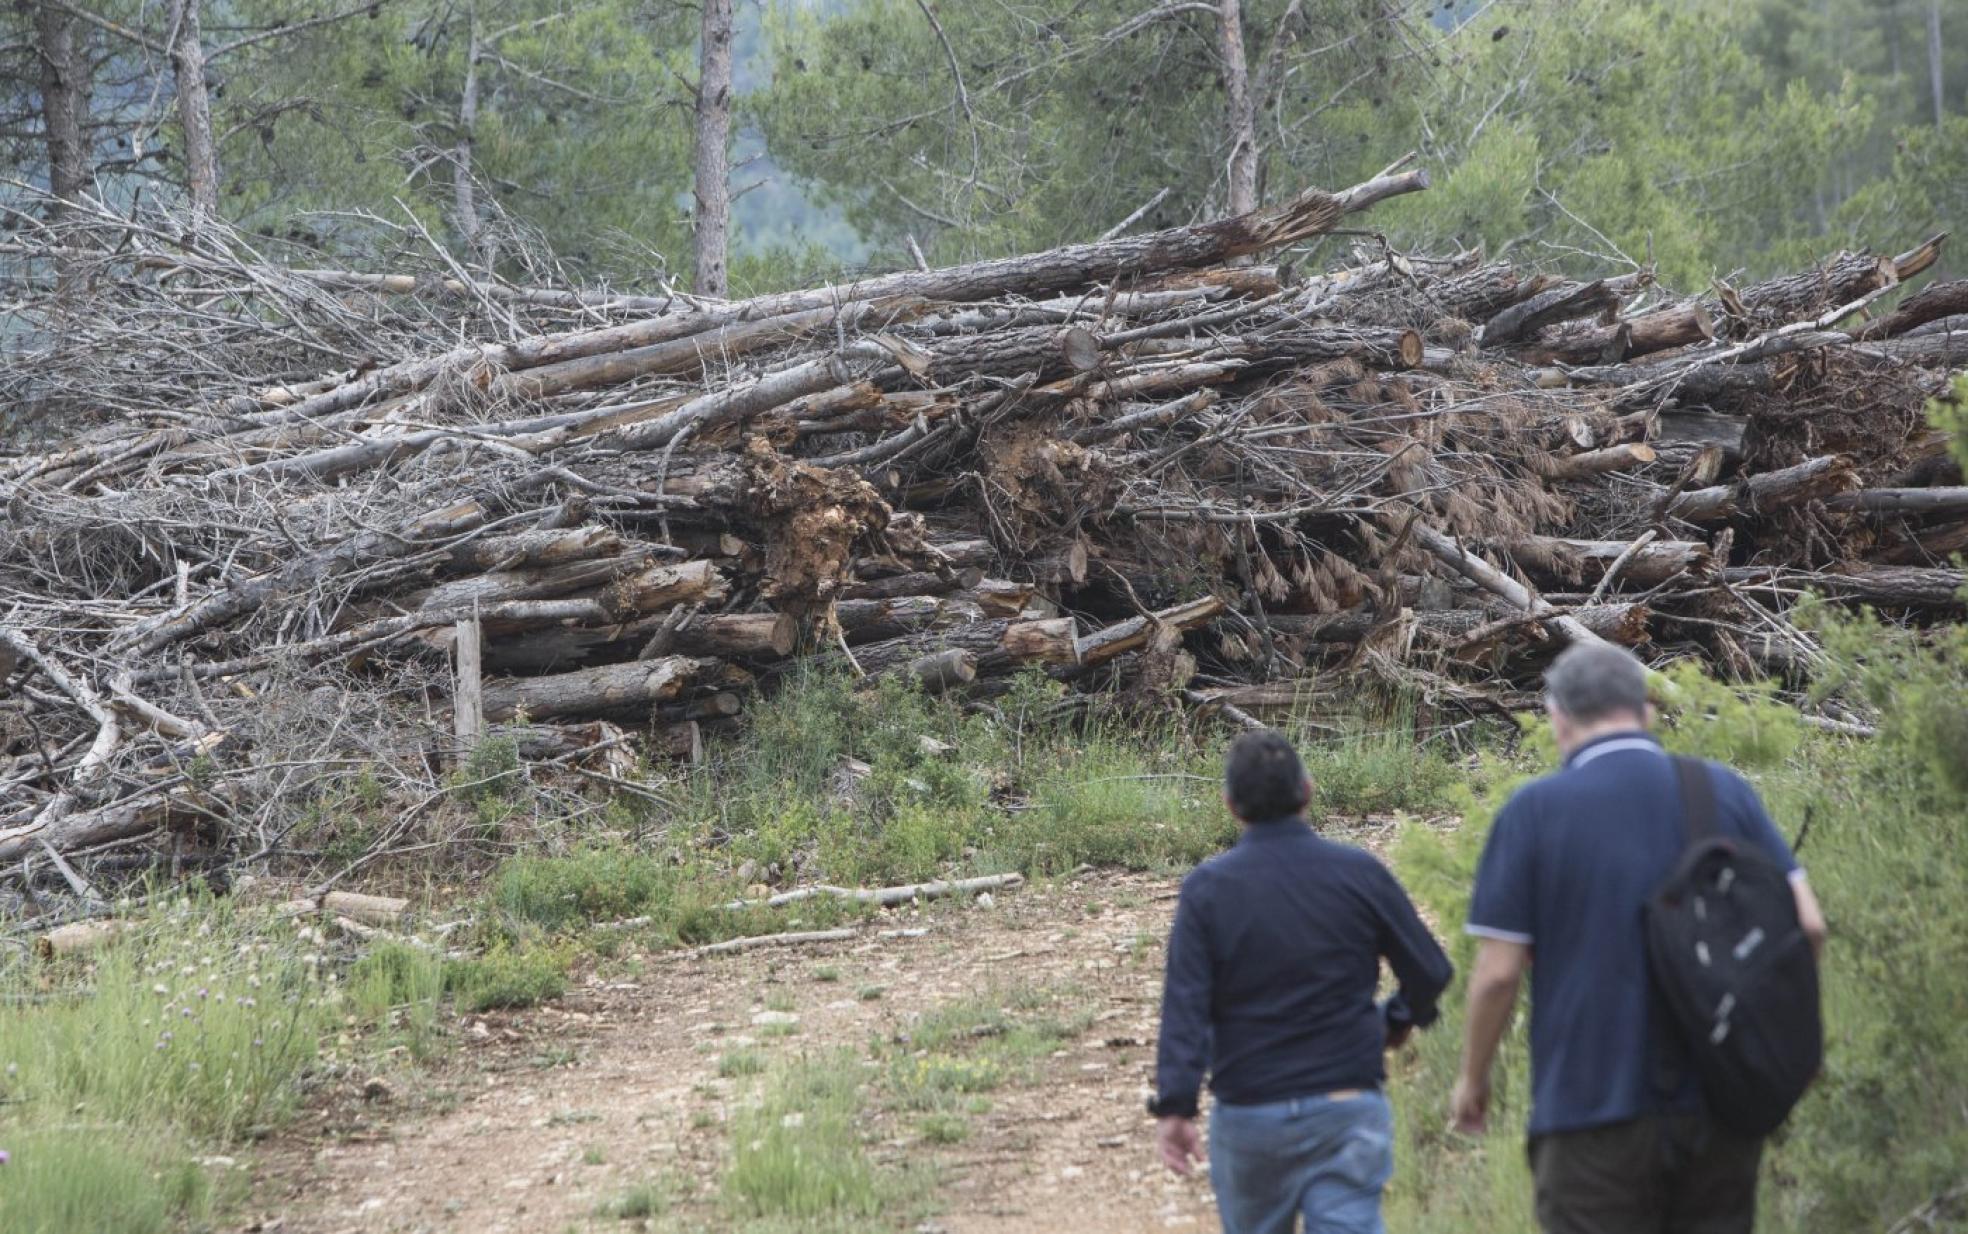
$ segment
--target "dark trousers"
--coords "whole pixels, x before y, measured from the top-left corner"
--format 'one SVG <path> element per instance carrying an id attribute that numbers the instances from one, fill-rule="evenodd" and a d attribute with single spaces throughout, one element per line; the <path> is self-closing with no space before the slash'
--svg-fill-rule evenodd
<path id="1" fill-rule="evenodd" d="M 1731 1133 L 1699 1115 L 1644 1118 L 1592 1129 L 1539 1136 L 1530 1145 L 1537 1217 L 1544 1234 L 1751 1234 L 1754 1224 L 1756 1188 L 1763 1141 Z"/>

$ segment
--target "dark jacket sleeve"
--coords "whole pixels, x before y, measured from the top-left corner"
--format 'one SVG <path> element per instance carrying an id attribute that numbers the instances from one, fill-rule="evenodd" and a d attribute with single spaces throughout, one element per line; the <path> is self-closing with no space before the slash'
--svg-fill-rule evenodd
<path id="1" fill-rule="evenodd" d="M 1398 991 L 1389 1003 L 1388 1018 L 1392 1023 L 1409 1023 L 1422 1028 L 1434 1023 L 1438 1015 L 1437 1002 L 1453 976 L 1453 966 L 1418 914 L 1404 889 L 1389 871 L 1375 863 L 1378 872 L 1376 904 L 1380 919 L 1379 949 L 1389 963 L 1398 982 Z"/>
<path id="2" fill-rule="evenodd" d="M 1198 1110 L 1199 1094 L 1208 1061 L 1213 974 L 1207 931 L 1206 884 L 1200 869 L 1184 880 L 1167 952 L 1161 1024 L 1158 1047 L 1156 1113 L 1194 1116 Z"/>

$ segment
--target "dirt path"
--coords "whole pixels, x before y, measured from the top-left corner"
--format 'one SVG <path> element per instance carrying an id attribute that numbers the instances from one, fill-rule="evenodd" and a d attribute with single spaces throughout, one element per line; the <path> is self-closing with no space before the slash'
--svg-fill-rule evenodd
<path id="1" fill-rule="evenodd" d="M 634 977 L 594 977 L 556 1006 L 468 1022 L 462 1044 L 442 1067 L 385 1077 L 386 1094 L 361 1095 L 366 1077 L 350 1076 L 290 1135 L 262 1152 L 250 1204 L 257 1229 L 312 1234 L 364 1231 L 547 1231 L 634 1228 L 596 1215 L 597 1207 L 654 1176 L 681 1183 L 689 1199 L 669 1220 L 681 1229 L 738 1227 L 713 1201 L 732 1148 L 727 1120 L 754 1081 L 719 1076 L 720 1057 L 736 1047 L 775 1055 L 896 1041 L 922 1015 L 972 999 L 1011 1000 L 1040 993 L 1072 1013 L 1073 1030 L 1015 1079 L 994 1089 L 958 1144 L 931 1144 L 908 1115 L 871 1113 L 872 1156 L 881 1164 L 934 1163 L 930 1217 L 918 1228 L 953 1233 L 1204 1231 L 1218 1229 L 1205 1184 L 1173 1178 L 1154 1163 L 1142 1100 L 1151 1082 L 1162 951 L 1176 884 L 1170 880 L 1099 872 L 1058 885 L 1004 893 L 992 906 L 937 905 L 887 914 L 879 928 L 924 930 L 918 937 L 880 937 L 873 927 L 851 942 L 705 958 L 648 956 Z M 799 1019 L 782 1037 L 755 1026 L 791 1013 Z"/>

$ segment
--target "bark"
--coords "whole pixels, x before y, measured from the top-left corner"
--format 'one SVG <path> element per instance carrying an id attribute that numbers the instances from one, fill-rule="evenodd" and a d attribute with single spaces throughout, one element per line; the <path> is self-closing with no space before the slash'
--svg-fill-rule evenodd
<path id="1" fill-rule="evenodd" d="M 460 99 L 456 137 L 452 153 L 452 171 L 454 206 L 454 224 L 467 251 L 478 256 L 482 224 L 475 196 L 475 136 L 479 99 L 479 62 L 482 50 L 475 7 L 470 14 L 465 76 Z"/>
<path id="2" fill-rule="evenodd" d="M 1553 333 L 1523 346 L 1518 353 L 1527 363 L 1542 364 L 1562 363 L 1592 365 L 1617 363 L 1636 357 L 1713 340 L 1716 330 L 1709 312 L 1699 304 L 1690 304 L 1623 320 L 1613 325 L 1571 329 Z"/>
<path id="3" fill-rule="evenodd" d="M 1219 0 L 1219 47 L 1223 66 L 1227 112 L 1228 162 L 1228 210 L 1231 215 L 1244 214 L 1257 208 L 1258 156 L 1254 104 L 1246 55 L 1241 0 Z"/>
<path id="4" fill-rule="evenodd" d="M 615 529 L 598 526 L 586 526 L 572 529 L 524 532 L 488 537 L 471 541 L 452 551 L 448 565 L 453 570 L 488 571 L 546 567 L 621 555 L 628 547 Z"/>
<path id="5" fill-rule="evenodd" d="M 1959 515 L 1968 514 L 1968 485 L 1926 488 L 1881 488 L 1839 493 L 1825 499 L 1827 509 L 1883 514 L 1906 514 Z"/>
<path id="6" fill-rule="evenodd" d="M 941 693 L 951 688 L 969 683 L 977 677 L 976 659 L 973 653 L 961 648 L 951 648 L 924 656 L 910 663 L 904 671 L 930 693 Z"/>
<path id="7" fill-rule="evenodd" d="M 1001 674 L 1026 663 L 1076 664 L 1076 622 L 1067 617 L 1042 620 L 989 620 L 947 630 L 865 645 L 854 650 L 854 660 L 870 675 L 902 670 L 928 654 L 956 648 L 973 653 L 979 675 Z"/>
<path id="8" fill-rule="evenodd" d="M 1530 461 L 1534 470 L 1548 480 L 1582 480 L 1613 472 L 1633 469 L 1654 462 L 1657 456 L 1654 449 L 1646 444 L 1630 443 L 1564 456 L 1533 456 Z"/>
<path id="9" fill-rule="evenodd" d="M 1737 291 L 1724 288 L 1719 299 L 1723 315 L 1753 329 L 1763 325 L 1807 319 L 1830 308 L 1847 304 L 1868 293 L 1904 277 L 1894 261 L 1867 254 L 1842 252 L 1827 259 L 1819 268 L 1804 273 L 1777 277 Z"/>
<path id="10" fill-rule="evenodd" d="M 1953 560 L 1957 554 L 1968 553 L 1968 520 L 1924 530 L 1915 535 L 1908 536 L 1892 544 L 1885 554 L 1885 562 L 1897 565 L 1929 564 Z"/>
<path id="11" fill-rule="evenodd" d="M 495 570 L 445 582 L 405 598 L 405 604 L 427 613 L 521 600 L 550 599 L 602 586 L 641 567 L 647 559 L 638 553 L 619 556 L 503 571 Z"/>
<path id="12" fill-rule="evenodd" d="M 911 595 L 880 599 L 843 599 L 835 604 L 835 617 L 849 646 L 900 638 L 941 626 L 966 623 L 983 618 L 982 610 L 958 600 L 948 600 L 929 595 Z"/>
<path id="13" fill-rule="evenodd" d="M 1615 309 L 1619 306 L 1619 296 L 1601 280 L 1586 284 L 1565 284 L 1540 293 L 1499 313 L 1484 324 L 1478 333 L 1479 344 L 1486 348 L 1505 346 L 1519 339 L 1529 337 L 1542 328 L 1557 323 Z"/>
<path id="14" fill-rule="evenodd" d="M 530 719 L 633 713 L 646 714 L 657 705 L 675 700 L 687 690 L 711 677 L 719 667 L 715 661 L 678 656 L 597 667 L 564 674 L 487 683 L 484 702 L 487 721 L 509 721 L 522 712 Z"/>
<path id="15" fill-rule="evenodd" d="M 1968 312 L 1968 278 L 1931 284 L 1904 300 L 1890 313 L 1853 332 L 1855 338 L 1867 341 L 1900 336 L 1925 324 Z"/>
<path id="16" fill-rule="evenodd" d="M 983 581 L 983 571 L 975 567 L 944 573 L 916 572 L 848 584 L 838 592 L 842 601 L 890 600 L 906 597 L 947 595 L 974 587 Z"/>
<path id="17" fill-rule="evenodd" d="M 203 0 L 171 0 L 170 16 L 174 37 L 170 45 L 174 74 L 178 115 L 183 135 L 187 193 L 195 220 L 217 218 L 219 189 L 216 144 L 211 115 L 209 91 L 202 39 L 200 10 Z"/>
<path id="18" fill-rule="evenodd" d="M 695 202 L 693 221 L 695 260 L 694 289 L 698 295 L 722 298 L 727 294 L 727 259 L 730 200 L 728 154 L 731 113 L 733 20 L 732 0 L 702 0 L 699 80 L 696 95 Z"/>
<path id="19" fill-rule="evenodd" d="M 599 597 L 608 612 L 622 618 L 646 615 L 684 603 L 701 604 L 721 603 L 730 593 L 724 569 L 715 562 L 700 560 L 665 566 L 653 566 L 619 579 L 607 586 Z"/>
<path id="20" fill-rule="evenodd" d="M 1476 324 L 1483 324 L 1503 311 L 1551 289 L 1556 281 L 1552 276 L 1540 275 L 1522 278 L 1507 265 L 1489 265 L 1467 273 L 1442 280 L 1429 286 L 1428 295 L 1451 316 Z"/>
<path id="21" fill-rule="evenodd" d="M 1667 512 L 1670 516 L 1698 523 L 1724 521 L 1735 516 L 1766 513 L 1818 499 L 1824 499 L 1851 488 L 1856 482 L 1851 460 L 1840 456 L 1820 456 L 1795 466 L 1752 476 L 1738 482 L 1686 492 L 1673 501 Z"/>
<path id="22" fill-rule="evenodd" d="M 1799 572 L 1752 567 L 1726 569 L 1723 577 L 1734 585 L 1750 588 L 1768 586 L 1815 591 L 1832 598 L 1896 608 L 1962 609 L 1968 573 L 1960 569 L 1899 566 L 1859 563 L 1824 572 Z"/>
<path id="23" fill-rule="evenodd" d="M 1930 92 L 1935 125 L 1938 130 L 1945 130 L 1945 101 L 1941 12 L 1942 7 L 1941 0 L 1930 0 L 1927 16 L 1927 42 Z"/>
<path id="24" fill-rule="evenodd" d="M 1076 641 L 1077 662 L 1089 666 L 1098 665 L 1146 645 L 1160 626 L 1171 626 L 1184 632 L 1202 626 L 1227 611 L 1227 605 L 1214 595 L 1158 611 L 1148 616 L 1139 616 L 1095 631 Z"/>
<path id="25" fill-rule="evenodd" d="M 1409 532 L 1417 543 L 1475 584 L 1501 597 L 1527 614 L 1548 619 L 1548 625 L 1571 642 L 1588 643 L 1602 640 L 1574 617 L 1559 613 L 1548 603 L 1537 597 L 1523 585 L 1494 568 L 1447 536 L 1427 525 L 1416 521 L 1409 525 Z"/>
<path id="26" fill-rule="evenodd" d="M 605 663 L 634 659 L 664 625 L 666 616 L 652 616 L 626 622 L 589 626 L 570 626 L 526 632 L 520 637 L 495 641 L 486 651 L 485 662 L 489 669 L 509 673 L 564 672 Z M 783 659 L 795 650 L 798 630 L 796 620 L 788 613 L 699 615 L 670 632 L 666 651 L 682 655 L 765 661 Z"/>
<path id="27" fill-rule="evenodd" d="M 1632 545 L 1626 541 L 1599 541 L 1523 535 L 1497 545 L 1531 576 L 1546 580 L 1574 584 L 1597 581 Z M 1647 544 L 1627 558 L 1618 578 L 1645 587 L 1656 586 L 1684 573 L 1697 579 L 1713 571 L 1710 547 L 1698 541 L 1658 541 Z"/>
<path id="28" fill-rule="evenodd" d="M 91 87 L 91 66 L 82 40 L 77 40 L 73 16 L 43 0 L 17 0 L 22 11 L 33 11 L 45 140 L 48 153 L 50 191 L 59 204 L 79 201 L 93 183 L 93 161 L 87 140 Z"/>

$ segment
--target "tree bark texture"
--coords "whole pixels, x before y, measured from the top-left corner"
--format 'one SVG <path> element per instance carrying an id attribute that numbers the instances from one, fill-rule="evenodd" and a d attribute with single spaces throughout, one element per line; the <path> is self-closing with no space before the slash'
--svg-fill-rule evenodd
<path id="1" fill-rule="evenodd" d="M 698 295 L 721 298 L 728 294 L 727 267 L 730 196 L 728 156 L 732 93 L 733 0 L 702 0 L 700 39 L 700 71 L 696 96 L 695 205 L 693 220 L 695 262 L 694 289 Z"/>
<path id="2" fill-rule="evenodd" d="M 174 73 L 178 114 L 183 136 L 187 192 L 195 218 L 217 218 L 219 191 L 216 140 L 213 128 L 200 13 L 202 0 L 172 0 L 170 13 L 174 37 L 170 45 Z"/>
<path id="3" fill-rule="evenodd" d="M 1254 103 L 1246 54 L 1241 0 L 1219 0 L 1219 46 L 1224 77 L 1229 155 L 1227 163 L 1228 186 L 1227 201 L 1229 214 L 1238 215 L 1257 209 L 1258 155 Z"/>

